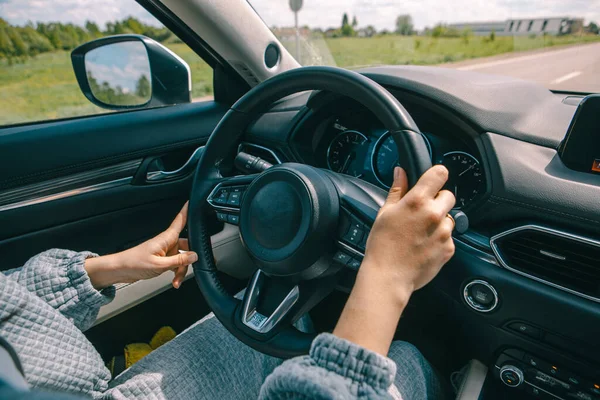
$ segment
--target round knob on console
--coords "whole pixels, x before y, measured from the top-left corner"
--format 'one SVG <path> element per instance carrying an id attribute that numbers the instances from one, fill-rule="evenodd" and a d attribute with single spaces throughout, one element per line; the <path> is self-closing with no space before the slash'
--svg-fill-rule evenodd
<path id="1" fill-rule="evenodd" d="M 506 385 L 510 387 L 517 387 L 521 385 L 524 381 L 523 372 L 517 367 L 511 364 L 503 366 L 500 370 L 500 378 L 502 382 Z"/>
<path id="2" fill-rule="evenodd" d="M 463 297 L 468 306 L 478 312 L 487 313 L 495 310 L 499 302 L 498 294 L 495 288 L 489 283 L 483 280 L 475 279 L 468 283 L 463 290 Z"/>

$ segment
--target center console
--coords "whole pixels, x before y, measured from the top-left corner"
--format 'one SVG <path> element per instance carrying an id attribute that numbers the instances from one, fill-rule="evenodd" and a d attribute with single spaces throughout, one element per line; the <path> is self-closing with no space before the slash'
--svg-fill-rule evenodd
<path id="1" fill-rule="evenodd" d="M 575 371 L 565 368 L 549 359 L 545 359 L 516 348 L 510 348 L 504 350 L 497 358 L 494 364 L 493 373 L 505 386 L 517 391 L 523 391 L 533 398 L 543 399 L 584 400 L 600 400 L 600 378 L 592 376 L 594 370 Z"/>

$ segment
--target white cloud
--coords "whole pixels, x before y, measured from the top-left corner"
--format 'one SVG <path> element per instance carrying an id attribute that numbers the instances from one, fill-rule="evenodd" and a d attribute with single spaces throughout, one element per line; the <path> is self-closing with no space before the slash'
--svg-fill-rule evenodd
<path id="1" fill-rule="evenodd" d="M 349 13 L 350 18 L 356 16 L 360 26 L 373 25 L 378 29 L 393 29 L 396 17 L 400 14 L 410 14 L 417 29 L 432 26 L 439 22 L 445 23 L 497 20 L 512 18 L 563 16 L 583 17 L 587 20 L 600 21 L 600 0 L 423 0 L 304 0 L 304 7 L 299 13 L 299 24 L 323 28 L 340 26 L 343 12 Z M 249 0 L 253 6 L 269 26 L 293 26 L 293 14 L 288 7 L 288 0 Z"/>
<path id="2" fill-rule="evenodd" d="M 432 26 L 439 22 L 463 22 L 507 19 L 516 18 L 562 16 L 583 17 L 588 21 L 593 20 L 600 23 L 600 0 L 407 0 L 304 0 L 304 5 L 299 14 L 299 24 L 323 28 L 340 26 L 343 12 L 347 12 L 351 17 L 356 15 L 360 26 L 373 25 L 378 29 L 393 29 L 396 16 L 400 14 L 410 14 L 413 18 L 416 28 L 421 29 L 427 26 Z M 147 23 L 159 25 L 158 21 L 133 0 L 0 0 L 0 16 L 12 23 L 23 24 L 29 21 L 58 21 L 82 24 L 88 19 L 103 25 L 108 21 L 112 21 L 132 15 Z M 253 6 L 269 26 L 292 26 L 294 22 L 293 15 L 289 8 L 288 0 L 249 0 Z"/>
<path id="3" fill-rule="evenodd" d="M 100 1 L 92 0 L 0 0 L 0 16 L 14 24 L 24 24 L 29 21 L 36 22 L 61 22 L 66 23 L 71 22 L 82 26 L 87 19 L 104 26 L 107 21 L 121 20 L 131 15 L 149 24 L 156 25 L 162 25 L 141 6 L 133 0 L 104 0 Z"/>

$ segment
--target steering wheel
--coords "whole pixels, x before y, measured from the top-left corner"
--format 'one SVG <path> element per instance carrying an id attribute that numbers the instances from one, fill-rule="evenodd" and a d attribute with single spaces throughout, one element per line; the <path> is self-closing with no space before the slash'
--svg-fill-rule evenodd
<path id="1" fill-rule="evenodd" d="M 356 178 L 298 163 L 284 163 L 270 168 L 258 175 L 235 176 L 233 161 L 244 130 L 275 101 L 292 94 L 309 90 L 322 90 L 354 99 L 371 111 L 391 133 L 398 148 L 400 163 L 407 172 L 410 187 L 431 165 L 431 160 L 424 140 L 415 122 L 398 100 L 379 84 L 358 73 L 333 67 L 304 67 L 282 73 L 254 87 L 235 103 L 219 122 L 208 141 L 195 173 L 189 207 L 188 227 L 190 248 L 198 253 L 200 259 L 193 265 L 196 281 L 208 304 L 218 319 L 235 337 L 258 351 L 280 358 L 287 358 L 307 353 L 315 334 L 301 332 L 293 326 L 294 322 L 335 289 L 339 269 L 343 268 L 339 254 L 352 255 L 352 259 L 362 259 L 368 231 L 387 195 L 386 191 Z M 258 268 L 249 283 L 242 301 L 236 299 L 224 289 L 218 277 L 206 221 L 215 210 L 239 215 L 239 228 L 243 244 Z M 223 201 L 229 192 L 229 200 Z"/>

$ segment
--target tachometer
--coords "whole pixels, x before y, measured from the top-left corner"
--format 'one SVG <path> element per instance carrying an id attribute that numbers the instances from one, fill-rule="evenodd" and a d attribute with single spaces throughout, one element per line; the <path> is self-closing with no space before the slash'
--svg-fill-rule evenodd
<path id="1" fill-rule="evenodd" d="M 389 132 L 385 132 L 377 141 L 372 156 L 372 170 L 379 183 L 388 188 L 390 188 L 393 182 L 393 168 L 399 165 L 399 156 L 396 144 L 393 138 Z M 431 157 L 432 153 L 429 141 L 425 135 L 423 135 Z"/>
<path id="2" fill-rule="evenodd" d="M 351 130 L 347 130 L 337 135 L 331 142 L 327 151 L 327 161 L 329 169 L 336 172 L 343 173 L 357 177 L 362 175 L 364 167 L 364 159 L 367 148 L 366 144 L 368 141 L 367 137 L 358 131 Z"/>
<path id="3" fill-rule="evenodd" d="M 473 201 L 480 193 L 484 187 L 484 176 L 478 160 L 473 156 L 468 153 L 457 151 L 444 154 L 442 164 L 449 170 L 449 178 L 444 188 L 454 193 L 456 200 L 456 204 L 455 208 L 459 209 L 463 208 Z"/>

